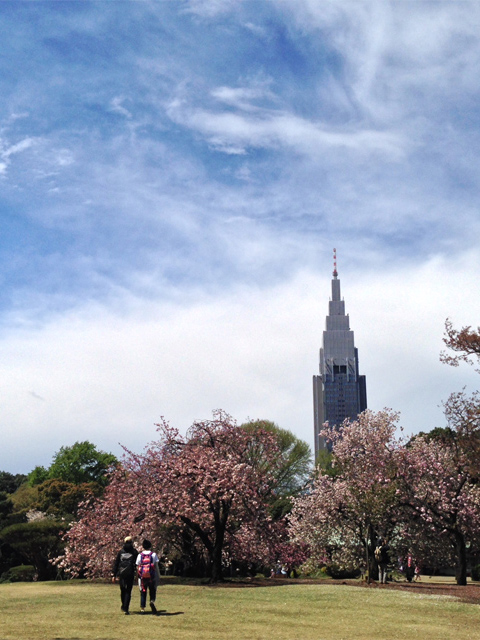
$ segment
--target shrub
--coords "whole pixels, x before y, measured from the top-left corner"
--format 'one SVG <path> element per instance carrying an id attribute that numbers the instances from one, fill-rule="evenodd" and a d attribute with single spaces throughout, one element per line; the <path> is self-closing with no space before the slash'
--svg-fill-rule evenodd
<path id="1" fill-rule="evenodd" d="M 480 564 L 476 564 L 478 565 L 472 566 L 471 573 L 471 577 L 473 581 L 480 581 Z"/>
<path id="2" fill-rule="evenodd" d="M 62 532 L 66 524 L 48 519 L 42 519 L 8 526 L 0 532 L 0 542 L 7 544 L 21 557 L 35 567 L 39 580 L 47 580 L 55 578 L 57 570 L 49 560 L 55 558 L 63 551 L 63 544 L 61 538 Z"/>
<path id="3" fill-rule="evenodd" d="M 330 564 L 326 566 L 326 573 L 331 577 L 335 579 L 351 579 L 359 577 L 361 572 L 359 569 L 341 567 L 335 564 Z"/>
<path id="4" fill-rule="evenodd" d="M 1 582 L 32 582 L 36 576 L 36 572 L 35 568 L 31 565 L 20 565 L 18 566 L 12 567 L 1 576 Z"/>

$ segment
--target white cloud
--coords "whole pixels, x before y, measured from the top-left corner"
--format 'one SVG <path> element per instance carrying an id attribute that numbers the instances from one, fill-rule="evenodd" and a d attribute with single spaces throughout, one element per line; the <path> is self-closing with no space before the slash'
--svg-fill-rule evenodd
<path id="1" fill-rule="evenodd" d="M 11 157 L 23 152 L 32 147 L 36 142 L 35 138 L 27 137 L 14 144 L 10 144 L 5 140 L 0 139 L 0 174 L 5 175 L 11 162 Z"/>
<path id="2" fill-rule="evenodd" d="M 60 167 L 67 167 L 74 163 L 74 156 L 72 152 L 68 149 L 59 149 L 54 151 L 54 157 L 53 161 Z"/>
<path id="3" fill-rule="evenodd" d="M 276 101 L 275 96 L 269 87 L 270 82 L 266 81 L 255 81 L 248 86 L 240 87 L 232 87 L 224 86 L 213 89 L 211 95 L 220 102 L 247 112 L 258 111 L 261 109 L 253 104 L 254 101 L 267 99 Z"/>
<path id="4" fill-rule="evenodd" d="M 315 373 L 330 288 L 329 274 L 315 275 L 329 247 L 338 245 L 343 292 L 356 334 L 362 372 L 367 375 L 370 407 L 399 409 L 408 429 L 430 428 L 443 420 L 439 404 L 451 391 L 477 379 L 471 371 L 449 369 L 438 362 L 444 319 L 450 315 L 456 325 L 478 324 L 478 253 L 478 79 L 480 10 L 475 3 L 438 3 L 294 0 L 257 4 L 233 2 L 129 3 L 127 13 L 114 3 L 97 3 L 67 16 L 46 2 L 34 34 L 28 11 L 16 16 L 23 39 L 15 48 L 22 75 L 1 75 L 1 88 L 14 116 L 1 123 L 0 171 L 9 227 L 8 243 L 2 243 L 1 377 L 4 448 L 0 464 L 16 472 L 49 461 L 56 448 L 85 437 L 108 450 L 120 441 L 136 449 L 155 436 L 152 424 L 162 413 L 181 428 L 221 406 L 239 419 L 269 417 L 312 442 L 311 376 Z M 148 19 L 149 37 L 137 39 Z"/>
<path id="5" fill-rule="evenodd" d="M 220 150 L 235 149 L 237 154 L 244 152 L 249 148 L 273 148 L 285 146 L 296 152 L 316 156 L 325 154 L 329 149 L 341 148 L 364 155 L 374 152 L 380 152 L 393 159 L 399 159 L 404 153 L 405 141 L 395 131 L 384 131 L 353 126 L 339 127 L 329 127 L 319 122 L 314 122 L 287 112 L 264 110 L 256 116 L 230 112 L 214 112 L 199 108 L 179 108 L 180 104 L 176 101 L 170 104 L 168 112 L 173 120 L 191 128 L 205 136 L 214 147 Z"/>
<path id="6" fill-rule="evenodd" d="M 222 408 L 239 420 L 269 418 L 313 444 L 311 380 L 318 370 L 318 355 L 330 291 L 330 278 L 303 271 L 286 283 L 267 289 L 241 287 L 219 297 L 204 297 L 186 304 L 124 299 L 124 312 L 116 314 L 97 305 L 84 307 L 52 319 L 46 326 L 8 333 L 0 342 L 3 440 L 0 467 L 12 471 L 27 471 L 37 464 L 48 464 L 55 450 L 78 439 L 88 439 L 104 449 L 119 453 L 118 441 L 137 451 L 156 436 L 153 425 L 162 415 L 183 430 L 195 419 L 209 418 L 213 409 Z M 474 323 L 480 315 L 480 302 L 470 295 L 480 275 L 480 256 L 471 254 L 451 264 L 436 258 L 421 265 L 382 272 L 340 272 L 342 290 L 359 350 L 361 373 L 366 374 L 369 405 L 375 411 L 387 406 L 402 412 L 402 423 L 410 433 L 443 424 L 440 402 L 465 383 L 475 384 L 478 376 L 471 371 L 450 369 L 438 361 L 444 320 L 449 315 L 457 326 Z"/>
<path id="7" fill-rule="evenodd" d="M 440 363 L 439 354 L 445 347 L 443 343 L 444 323 L 447 317 L 451 318 L 455 327 L 480 324 L 480 303 L 475 293 L 480 275 L 480 255 L 477 249 L 455 258 L 433 257 L 426 262 L 419 260 L 418 264 L 396 270 L 392 267 L 386 275 L 371 270 L 356 277 L 344 292 L 360 352 L 361 367 L 368 375 L 369 406 L 377 410 L 387 405 L 402 412 L 402 422 L 408 431 L 428 430 L 444 424 L 441 402 L 447 400 L 449 394 L 467 385 L 470 392 L 477 388 L 480 380 L 475 372 L 466 366 L 456 370 Z"/>
<path id="8" fill-rule="evenodd" d="M 243 0 L 188 0 L 186 4 L 187 6 L 187 11 L 202 17 L 210 19 L 222 14 L 227 13 L 237 8 L 239 4 Z"/>
<path id="9" fill-rule="evenodd" d="M 340 55 L 343 61 L 342 80 L 351 92 L 356 105 L 366 117 L 374 118 L 379 122 L 396 122 L 408 116 L 417 109 L 419 95 L 427 108 L 439 108 L 439 100 L 452 93 L 461 102 L 470 91 L 478 92 L 478 68 L 480 60 L 480 42 L 478 38 L 480 23 L 480 6 L 476 3 L 445 2 L 441 3 L 363 0 L 326 0 L 320 3 L 315 0 L 285 0 L 282 4 L 296 26 L 311 34 L 320 31 L 322 39 Z"/>
<path id="10" fill-rule="evenodd" d="M 127 109 L 123 105 L 126 99 L 122 96 L 115 96 L 110 102 L 110 107 L 111 111 L 119 114 L 124 116 L 129 119 L 133 118 L 132 117 L 132 113 Z"/>
<path id="11" fill-rule="evenodd" d="M 7 148 L 2 151 L 2 155 L 4 158 L 8 158 L 12 155 L 16 154 L 30 148 L 34 143 L 34 139 L 30 138 L 25 138 L 17 143 L 7 147 Z"/>

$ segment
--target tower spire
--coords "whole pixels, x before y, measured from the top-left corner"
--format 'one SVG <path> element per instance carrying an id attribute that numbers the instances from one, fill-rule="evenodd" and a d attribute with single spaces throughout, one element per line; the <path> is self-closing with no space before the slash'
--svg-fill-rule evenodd
<path id="1" fill-rule="evenodd" d="M 354 420 L 367 408 L 366 383 L 365 375 L 359 375 L 358 351 L 354 343 L 354 334 L 349 325 L 349 316 L 345 312 L 345 302 L 341 299 L 340 284 L 337 269 L 336 249 L 333 248 L 333 277 L 331 282 L 332 294 L 320 351 L 319 375 L 313 376 L 315 445 L 316 457 L 321 450 L 330 447 L 320 434 L 325 422 L 340 428 L 345 419 Z"/>

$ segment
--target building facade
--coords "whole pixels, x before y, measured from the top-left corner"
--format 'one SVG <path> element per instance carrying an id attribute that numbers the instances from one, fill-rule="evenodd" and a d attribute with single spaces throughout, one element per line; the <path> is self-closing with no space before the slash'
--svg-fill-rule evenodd
<path id="1" fill-rule="evenodd" d="M 349 325 L 349 316 L 345 314 L 345 302 L 341 299 L 340 284 L 336 267 L 336 254 L 334 249 L 334 267 L 332 283 L 332 295 L 329 304 L 329 312 L 326 318 L 326 328 L 323 334 L 322 346 L 320 350 L 320 375 L 313 376 L 314 422 L 315 433 L 314 438 L 316 459 L 319 452 L 327 448 L 325 441 L 320 435 L 323 424 L 328 421 L 330 425 L 340 426 L 346 418 L 353 420 L 363 411 L 367 408 L 366 379 L 364 375 L 359 375 L 358 351 L 354 343 L 354 334 Z"/>

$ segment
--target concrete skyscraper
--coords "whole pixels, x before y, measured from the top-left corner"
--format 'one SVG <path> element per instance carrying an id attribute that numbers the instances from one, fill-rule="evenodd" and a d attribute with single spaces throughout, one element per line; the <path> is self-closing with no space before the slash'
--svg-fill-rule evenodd
<path id="1" fill-rule="evenodd" d="M 329 304 L 329 312 L 326 318 L 326 329 L 323 333 L 323 340 L 320 352 L 320 375 L 313 376 L 314 420 L 314 430 L 315 456 L 326 447 L 324 440 L 319 434 L 324 422 L 328 421 L 330 425 L 341 425 L 346 418 L 354 420 L 363 411 L 367 408 L 366 387 L 366 377 L 359 374 L 358 351 L 354 344 L 354 333 L 349 326 L 349 316 L 345 314 L 345 303 L 340 294 L 340 285 L 336 265 L 336 252 L 334 248 L 334 267 L 332 283 L 332 295 Z"/>

